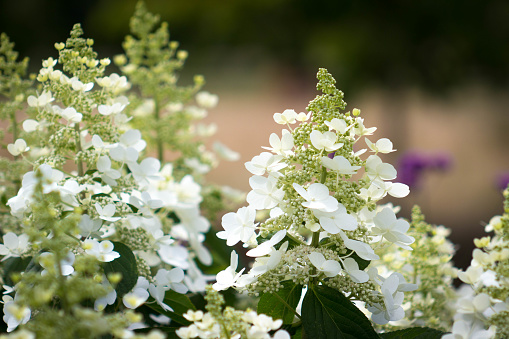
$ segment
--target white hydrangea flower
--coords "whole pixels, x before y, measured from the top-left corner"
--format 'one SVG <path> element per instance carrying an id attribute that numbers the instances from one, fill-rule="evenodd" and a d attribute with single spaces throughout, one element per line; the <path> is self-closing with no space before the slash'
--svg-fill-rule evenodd
<path id="1" fill-rule="evenodd" d="M 313 210 L 314 215 L 318 218 L 321 226 L 324 230 L 330 234 L 337 234 L 341 230 L 354 231 L 357 227 L 357 219 L 353 216 L 347 213 L 346 209 L 343 204 L 338 203 L 338 207 L 336 211 L 330 212 L 324 212 L 317 210 Z"/>
<path id="2" fill-rule="evenodd" d="M 293 183 L 294 188 L 306 201 L 302 203 L 303 206 L 314 210 L 318 210 L 324 212 L 333 212 L 338 209 L 338 201 L 333 197 L 329 195 L 329 189 L 324 184 L 318 183 L 314 183 L 309 186 L 307 190 L 297 183 Z"/>
<path id="3" fill-rule="evenodd" d="M 21 257 L 29 248 L 28 235 L 24 234 L 19 235 L 19 236 L 12 232 L 9 232 L 3 235 L 3 244 L 0 244 L 0 255 L 6 256 L 1 260 L 4 261 L 11 257 Z"/>
<path id="4" fill-rule="evenodd" d="M 256 227 L 259 223 L 254 223 L 256 216 L 256 211 L 252 206 L 238 208 L 240 209 L 235 213 L 231 212 L 222 217 L 222 225 L 225 231 L 218 232 L 217 237 L 221 239 L 225 239 L 228 246 L 232 246 L 236 244 L 240 241 L 244 243 L 248 242 L 255 234 Z"/>
<path id="5" fill-rule="evenodd" d="M 81 92 L 87 92 L 91 90 L 93 88 L 94 84 L 93 82 L 87 83 L 85 84 L 80 81 L 77 77 L 72 77 L 74 78 L 69 79 L 70 84 L 73 89 L 73 90 Z"/>
<path id="6" fill-rule="evenodd" d="M 396 151 L 393 147 L 393 143 L 387 138 L 382 138 L 375 142 L 377 143 L 372 143 L 368 138 L 364 138 L 367 145 L 373 152 L 378 153 L 383 153 L 385 154 L 390 153 Z"/>
<path id="7" fill-rule="evenodd" d="M 361 241 L 348 238 L 344 232 L 340 230 L 339 233 L 343 241 L 345 246 L 349 249 L 357 253 L 357 255 L 363 259 L 368 260 L 378 260 L 379 256 L 375 254 L 374 250 L 367 244 Z"/>
<path id="8" fill-rule="evenodd" d="M 68 107 L 63 110 L 60 113 L 61 116 L 70 123 L 77 123 L 81 122 L 83 116 L 82 114 L 78 112 L 72 107 Z"/>
<path id="9" fill-rule="evenodd" d="M 98 112 L 102 115 L 106 116 L 118 114 L 122 112 L 126 106 L 118 102 L 111 105 L 99 105 L 98 110 Z"/>
<path id="10" fill-rule="evenodd" d="M 305 112 L 301 112 L 297 114 L 296 120 L 300 122 L 304 122 L 308 120 L 309 120 L 310 116 L 311 116 L 311 112 L 310 112 L 306 114 Z"/>
<path id="11" fill-rule="evenodd" d="M 165 292 L 171 289 L 178 293 L 184 294 L 188 291 L 187 287 L 181 282 L 184 280 L 184 271 L 180 268 L 174 268 L 169 271 L 165 269 L 159 269 L 157 273 L 154 278 L 154 283 L 149 283 L 149 290 L 150 294 L 157 302 L 163 309 L 172 311 L 171 307 L 165 304 L 164 305 L 164 300 Z"/>
<path id="12" fill-rule="evenodd" d="M 254 257 L 258 257 L 263 256 L 269 254 L 274 246 L 283 240 L 286 235 L 286 230 L 280 230 L 275 234 L 268 240 L 260 244 L 256 247 L 250 250 L 246 253 L 247 256 Z"/>
<path id="13" fill-rule="evenodd" d="M 195 98 L 198 105 L 204 108 L 208 108 L 208 109 L 216 107 L 218 103 L 219 98 L 217 95 L 204 91 L 200 91 L 202 92 L 197 93 Z"/>
<path id="14" fill-rule="evenodd" d="M 344 119 L 333 118 L 331 121 L 325 121 L 325 124 L 328 126 L 330 130 L 335 130 L 341 134 L 345 134 L 350 128 L 352 125 L 349 127 L 347 123 Z"/>
<path id="15" fill-rule="evenodd" d="M 148 291 L 149 287 L 149 282 L 145 277 L 139 276 L 136 284 L 130 292 L 124 295 L 122 299 L 124 306 L 131 309 L 136 309 L 141 305 L 146 302 L 150 295 Z"/>
<path id="16" fill-rule="evenodd" d="M 264 273 L 277 267 L 283 256 L 286 252 L 289 244 L 286 240 L 277 251 L 274 247 L 270 247 L 270 252 L 268 253 L 269 257 L 257 257 L 249 274 L 254 276 L 258 276 Z"/>
<path id="17" fill-rule="evenodd" d="M 230 264 L 225 270 L 219 272 L 216 276 L 216 283 L 213 284 L 213 288 L 217 291 L 225 290 L 236 285 L 237 281 L 245 269 L 244 267 L 239 273 L 236 273 L 237 268 L 238 264 L 238 255 L 235 251 L 231 251 Z"/>
<path id="18" fill-rule="evenodd" d="M 95 257 L 102 262 L 110 262 L 120 257 L 120 254 L 114 250 L 114 245 L 111 241 L 106 240 L 99 242 L 96 240 L 88 238 L 84 242 L 83 247 L 86 253 Z"/>
<path id="19" fill-rule="evenodd" d="M 337 261 L 333 260 L 326 260 L 322 254 L 318 252 L 313 252 L 308 255 L 308 257 L 311 262 L 317 269 L 319 271 L 323 273 L 328 277 L 333 277 L 339 274 L 341 270 L 341 266 Z"/>
<path id="20" fill-rule="evenodd" d="M 391 180 L 395 179 L 397 175 L 397 172 L 393 165 L 387 163 L 383 163 L 381 159 L 376 155 L 370 155 L 366 161 L 366 173 L 371 180 Z"/>
<path id="21" fill-rule="evenodd" d="M 264 149 L 268 150 L 285 157 L 293 154 L 292 148 L 293 150 L 294 144 L 293 136 L 288 130 L 284 129 L 282 131 L 282 135 L 281 140 L 277 134 L 273 133 L 270 135 L 269 140 L 271 147 L 261 147 Z"/>
<path id="22" fill-rule="evenodd" d="M 359 136 L 372 135 L 377 128 L 376 127 L 368 128 L 365 127 L 363 121 L 364 123 L 364 119 L 360 117 L 357 117 L 355 120 L 355 126 L 359 126 L 354 128 L 354 134 Z"/>
<path id="23" fill-rule="evenodd" d="M 356 174 L 357 170 L 361 168 L 361 166 L 352 166 L 350 162 L 343 156 L 336 156 L 332 159 L 324 155 L 321 159 L 323 165 L 327 168 L 337 172 L 342 175 L 351 175 Z"/>
<path id="24" fill-rule="evenodd" d="M 157 158 L 148 157 L 144 159 L 139 163 L 133 162 L 128 162 L 128 166 L 133 176 L 138 183 L 142 187 L 146 187 L 151 180 L 157 181 L 163 179 L 159 174 L 159 172 L 161 165 L 160 161 Z"/>
<path id="25" fill-rule="evenodd" d="M 117 170 L 111 168 L 111 160 L 108 156 L 104 155 L 99 157 L 96 164 L 97 165 L 97 169 L 101 175 L 101 179 L 107 184 L 113 187 L 117 186 L 117 184 L 116 180 L 120 178 L 121 177 L 121 173 Z"/>
<path id="26" fill-rule="evenodd" d="M 336 143 L 337 135 L 333 132 L 328 131 L 323 133 L 317 130 L 313 130 L 310 135 L 310 139 L 313 146 L 314 147 L 319 150 L 324 150 L 328 152 L 332 152 L 335 151 L 343 146 L 343 143 Z"/>
<path id="27" fill-rule="evenodd" d="M 287 109 L 282 113 L 275 113 L 273 116 L 275 122 L 282 125 L 293 124 L 296 122 L 297 114 L 293 109 Z"/>
<path id="28" fill-rule="evenodd" d="M 363 271 L 359 269 L 358 263 L 352 258 L 346 258 L 343 262 L 344 269 L 350 276 L 353 281 L 357 283 L 363 283 L 368 281 L 369 277 L 368 273 Z"/>
<path id="29" fill-rule="evenodd" d="M 31 316 L 31 311 L 28 307 L 19 305 L 12 297 L 8 296 L 4 296 L 3 299 L 4 305 L 3 310 L 4 314 L 3 319 L 6 324 L 8 325 L 7 332 L 11 332 L 15 329 L 21 324 L 26 324 L 30 320 Z"/>
<path id="30" fill-rule="evenodd" d="M 39 130 L 42 124 L 39 122 L 33 119 L 27 119 L 23 122 L 22 126 L 24 131 L 28 133 L 30 133 Z"/>
<path id="31" fill-rule="evenodd" d="M 378 212 L 374 219 L 375 227 L 371 228 L 374 235 L 380 235 L 388 241 L 407 250 L 412 250 L 412 248 L 408 245 L 413 243 L 415 240 L 414 238 L 405 234 L 408 230 L 410 226 L 406 220 L 402 219 L 397 219 L 394 211 L 390 208 L 384 208 L 382 211 Z"/>
<path id="32" fill-rule="evenodd" d="M 115 204 L 107 204 L 106 206 L 102 207 L 99 203 L 95 203 L 95 207 L 100 219 L 107 221 L 114 222 L 121 219 L 121 217 L 113 217 L 113 216 L 116 212 L 116 208 Z"/>
<path id="33" fill-rule="evenodd" d="M 16 140 L 13 144 L 9 144 L 7 145 L 7 149 L 12 156 L 17 156 L 27 151 L 31 148 L 27 147 L 27 144 L 25 140 L 20 138 Z"/>
<path id="34" fill-rule="evenodd" d="M 277 155 L 266 152 L 262 152 L 261 154 L 254 157 L 250 162 L 246 162 L 245 166 L 248 171 L 255 175 L 262 176 L 266 173 L 270 176 L 278 177 L 282 175 L 279 171 L 289 165 L 280 161 L 284 158 L 280 155 Z"/>
<path id="35" fill-rule="evenodd" d="M 43 93 L 37 97 L 36 97 L 32 95 L 27 98 L 28 105 L 31 107 L 43 107 L 52 102 L 55 100 L 53 96 L 52 95 L 51 91 L 43 91 Z"/>
<path id="36" fill-rule="evenodd" d="M 376 186 L 382 190 L 383 192 L 382 197 L 385 197 L 387 193 L 388 194 L 396 198 L 402 198 L 407 196 L 410 192 L 409 186 L 405 184 L 401 183 L 395 183 L 383 181 L 374 181 L 371 186 Z"/>
<path id="37" fill-rule="evenodd" d="M 493 338 L 495 334 L 495 330 L 493 328 L 485 329 L 483 324 L 477 321 L 471 322 L 459 319 L 454 321 L 451 333 L 445 334 L 441 339 L 489 339 Z"/>
<path id="38" fill-rule="evenodd" d="M 273 177 L 267 177 L 259 176 L 255 175 L 250 178 L 249 181 L 252 191 L 249 192 L 246 199 L 249 204 L 256 210 L 271 209 L 277 206 L 282 200 L 284 196 L 284 192 L 282 188 L 278 189 L 277 184 L 277 179 Z"/>

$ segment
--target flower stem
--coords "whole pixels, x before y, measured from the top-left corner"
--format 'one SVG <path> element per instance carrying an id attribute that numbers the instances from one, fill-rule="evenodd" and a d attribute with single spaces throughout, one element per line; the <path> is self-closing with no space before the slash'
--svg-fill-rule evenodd
<path id="1" fill-rule="evenodd" d="M 75 125 L 76 137 L 76 141 L 77 153 L 81 153 L 82 149 L 81 142 L 80 128 L 79 123 L 76 123 Z M 78 175 L 79 177 L 83 177 L 84 175 L 84 167 L 83 162 L 80 157 L 77 162 Z"/>
<path id="2" fill-rule="evenodd" d="M 159 122 L 160 120 L 160 107 L 159 102 L 158 100 L 154 100 L 155 104 L 154 111 L 154 115 L 156 126 L 155 125 L 156 135 L 156 141 L 158 156 L 159 161 L 163 164 L 164 152 L 163 143 L 161 139 Z"/>

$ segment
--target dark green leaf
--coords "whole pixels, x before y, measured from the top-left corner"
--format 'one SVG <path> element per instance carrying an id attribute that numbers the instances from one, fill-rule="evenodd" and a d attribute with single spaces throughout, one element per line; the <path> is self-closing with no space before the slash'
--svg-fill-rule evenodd
<path id="1" fill-rule="evenodd" d="M 131 204 L 127 203 L 127 204 L 131 209 L 133 213 L 137 213 L 139 209 L 135 206 Z"/>
<path id="2" fill-rule="evenodd" d="M 356 261 L 359 267 L 359 270 L 364 270 L 368 265 L 369 267 L 370 262 L 371 261 L 367 260 L 361 258 L 357 255 L 358 254 L 354 252 L 349 256 L 352 258 Z"/>
<path id="3" fill-rule="evenodd" d="M 180 314 L 176 312 L 164 310 L 160 305 L 156 303 L 154 299 L 150 298 L 145 305 L 149 307 L 154 311 L 158 313 L 166 316 L 172 319 L 173 321 L 177 323 L 185 326 L 189 326 L 191 323 Z"/>
<path id="4" fill-rule="evenodd" d="M 380 334 L 381 338 L 386 339 L 438 339 L 448 332 L 444 332 L 435 329 L 423 327 L 415 327 L 413 328 L 409 328 L 401 330 L 385 333 Z"/>
<path id="5" fill-rule="evenodd" d="M 196 310 L 196 308 L 191 301 L 187 295 L 178 293 L 172 290 L 170 290 L 165 293 L 164 303 L 172 308 L 176 313 L 180 314 L 184 314 L 190 309 L 194 311 Z"/>
<path id="6" fill-rule="evenodd" d="M 110 197 L 110 195 L 105 193 L 100 193 L 92 195 L 91 199 L 92 198 L 105 197 Z"/>
<path id="7" fill-rule="evenodd" d="M 378 339 L 380 338 L 373 328 L 371 323 L 359 309 L 347 298 L 341 292 L 326 286 L 319 286 L 311 285 L 308 290 L 304 298 L 302 308 L 303 338 L 324 339 L 358 339 L 362 338 L 369 339 Z"/>
<path id="8" fill-rule="evenodd" d="M 136 259 L 130 248 L 122 243 L 118 242 L 113 242 L 114 246 L 114 250 L 120 254 L 120 257 L 110 262 L 103 263 L 103 268 L 106 275 L 113 273 L 118 273 L 122 274 L 122 280 L 117 285 L 115 289 L 119 298 L 121 298 L 135 286 L 138 278 Z"/>
<path id="9" fill-rule="evenodd" d="M 179 338 L 175 333 L 178 328 L 174 327 L 168 327 L 163 326 L 159 327 L 150 327 L 139 329 L 134 330 L 135 333 L 148 333 L 152 331 L 153 330 L 157 330 L 163 332 L 166 336 L 167 339 L 173 339 L 173 338 L 177 339 Z"/>
<path id="10" fill-rule="evenodd" d="M 92 176 L 97 170 L 95 169 L 90 169 L 86 171 L 85 174 L 88 175 Z"/>
<path id="11" fill-rule="evenodd" d="M 28 257 L 23 259 L 19 257 L 11 257 L 4 261 L 4 270 L 3 274 L 4 284 L 10 286 L 14 286 L 12 279 L 12 274 L 21 272 L 25 271 L 25 270 L 31 261 L 33 257 Z"/>
<path id="12" fill-rule="evenodd" d="M 291 281 L 284 281 L 282 283 L 284 287 L 274 294 L 270 293 L 266 293 L 261 296 L 257 308 L 258 313 L 262 313 L 270 316 L 274 319 L 282 319 L 284 324 L 290 324 L 294 321 L 295 313 L 291 310 L 295 310 L 301 297 L 302 289 L 302 285 L 297 285 Z M 289 305 L 292 309 L 288 309 Z"/>
<path id="13" fill-rule="evenodd" d="M 303 337 L 303 335 L 302 326 L 298 328 L 295 333 L 292 337 L 292 339 L 302 339 Z"/>

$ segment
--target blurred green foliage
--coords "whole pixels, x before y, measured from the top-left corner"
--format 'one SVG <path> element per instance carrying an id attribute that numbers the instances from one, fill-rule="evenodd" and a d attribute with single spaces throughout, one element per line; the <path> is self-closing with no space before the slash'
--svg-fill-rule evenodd
<path id="1" fill-rule="evenodd" d="M 437 91 L 466 83 L 480 81 L 496 87 L 506 87 L 509 83 L 509 2 L 502 0 L 476 1 L 448 0 L 409 1 L 397 0 L 375 1 L 243 0 L 146 0 L 147 8 L 169 23 L 171 38 L 182 42 L 182 48 L 189 50 L 193 58 L 192 65 L 201 69 L 227 67 L 234 61 L 250 68 L 267 63 L 279 67 L 294 69 L 311 74 L 319 67 L 328 67 L 342 83 L 351 88 L 371 85 L 389 87 L 418 86 Z M 0 0 L 0 31 L 6 31 L 23 55 L 37 55 L 37 49 L 63 38 L 74 22 L 82 22 L 86 33 L 95 39 L 97 45 L 115 52 L 120 51 L 120 43 L 128 30 L 128 18 L 134 12 L 135 0 L 91 0 L 79 2 L 58 0 Z"/>

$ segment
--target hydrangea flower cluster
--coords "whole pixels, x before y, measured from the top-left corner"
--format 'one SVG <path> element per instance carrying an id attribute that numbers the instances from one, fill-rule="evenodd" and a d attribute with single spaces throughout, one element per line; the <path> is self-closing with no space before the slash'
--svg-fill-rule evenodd
<path id="1" fill-rule="evenodd" d="M 247 256 L 256 258 L 250 272 L 244 273 L 244 269 L 237 273 L 237 253 L 232 251 L 231 266 L 217 275 L 216 290 L 222 290 L 232 287 L 255 294 L 274 293 L 282 288 L 282 281 L 291 281 L 300 286 L 324 285 L 340 291 L 350 299 L 366 302 L 373 321 L 380 324 L 403 318 L 403 293 L 417 288 L 414 284 L 408 284 L 401 273 L 396 272 L 384 277 L 373 267 L 366 271 L 369 261 L 378 260 L 383 247 L 392 244 L 409 251 L 415 238 L 408 236 L 409 222 L 397 218 L 392 208 L 376 209 L 376 203 L 387 195 L 400 198 L 410 193 L 407 185 L 393 182 L 397 175 L 395 168 L 381 159 L 379 155 L 394 152 L 392 141 L 385 138 L 373 142 L 367 138 L 377 128 L 366 128 L 357 108 L 351 112 L 341 113 L 347 104 L 343 101 L 343 93 L 334 87 L 335 81 L 325 69 L 319 69 L 317 89 L 324 92 L 309 103 L 307 114 L 288 110 L 274 115 L 275 122 L 285 127 L 279 135 L 275 133 L 270 136 L 267 150 L 246 163 L 246 168 L 254 175 L 248 180 L 252 189 L 247 196 L 248 206 L 240 208 L 236 213 L 227 213 L 222 220 L 224 231 L 218 232 L 218 237 L 226 240 L 229 247 L 241 242 L 249 249 Z M 257 223 L 257 212 L 270 215 L 265 221 Z"/>
<path id="2" fill-rule="evenodd" d="M 474 240 L 476 247 L 473 252 L 471 265 L 464 271 L 458 272 L 458 278 L 465 284 L 458 292 L 458 298 L 453 306 L 456 311 L 452 328 L 452 333 L 442 337 L 447 339 L 466 338 L 509 338 L 509 228 L 509 187 L 504 192 L 504 214 L 500 216 L 494 216 L 484 228 L 487 233 L 493 232 L 493 235 Z"/>
<path id="3" fill-rule="evenodd" d="M 167 164 L 162 168 L 159 159 L 142 156 L 147 144 L 143 139 L 139 130 L 129 128 L 129 118 L 125 111 L 130 99 L 123 95 L 131 86 L 126 77 L 115 74 L 105 76 L 105 69 L 110 63 L 109 59 L 98 59 L 91 39 L 83 39 L 81 27 L 76 25 L 66 43 L 58 43 L 59 59 L 46 59 L 36 79 L 40 82 L 38 94 L 26 98 L 34 117 L 23 122 L 24 133 L 33 141 L 29 148 L 24 139 L 18 139 L 7 147 L 12 155 L 22 157 L 35 168 L 24 175 L 18 193 L 6 202 L 18 227 L 5 227 L 0 252 L 6 260 L 31 260 L 42 269 L 41 275 L 70 279 L 83 273 L 76 268 L 83 258 L 91 258 L 104 267 L 101 271 L 96 264 L 95 281 L 99 283 L 99 292 L 87 294 L 85 289 L 81 290 L 82 298 L 93 298 L 95 311 L 101 311 L 110 305 L 121 303 L 128 309 L 136 309 L 150 298 L 164 310 L 172 310 L 165 302 L 166 292 L 170 290 L 180 293 L 203 290 L 209 278 L 203 275 L 195 262 L 195 257 L 206 265 L 211 263 L 211 255 L 202 243 L 210 224 L 200 213 L 201 187 L 189 174 L 177 180 L 172 173 L 172 164 Z M 4 302 L 4 319 L 10 331 L 30 320 L 31 314 L 39 309 L 34 303 L 27 302 L 22 285 L 26 285 L 23 279 L 3 287 L 15 295 Z M 47 208 L 53 218 L 36 226 L 36 206 L 41 202 L 37 187 L 51 204 Z M 66 242 L 56 236 L 54 220 L 74 220 L 65 231 Z M 57 248 L 46 245 L 50 238 Z M 120 272 L 124 277 L 115 276 L 114 272 Z M 101 276 L 103 270 L 110 275 Z M 175 218 L 166 217 L 171 213 Z"/>
<path id="4" fill-rule="evenodd" d="M 400 272 L 406 280 L 419 286 L 416 290 L 408 292 L 405 298 L 406 302 L 402 305 L 406 315 L 402 320 L 380 327 L 386 329 L 416 326 L 425 326 L 441 330 L 448 330 L 452 325 L 452 317 L 454 310 L 450 300 L 456 300 L 456 292 L 453 286 L 453 279 L 457 277 L 457 269 L 453 267 L 451 260 L 454 253 L 454 246 L 447 238 L 451 231 L 443 226 L 436 226 L 425 222 L 423 214 L 418 206 L 414 206 L 408 234 L 414 238 L 415 242 L 410 245 L 412 252 L 407 251 L 396 245 L 385 247 L 380 254 L 380 260 L 371 264 L 385 274 L 393 272 Z"/>
<path id="5" fill-rule="evenodd" d="M 175 333 L 182 339 L 201 338 L 222 339 L 237 338 L 286 339 L 290 339 L 288 332 L 280 328 L 282 324 L 282 320 L 275 320 L 268 316 L 263 314 L 259 314 L 249 309 L 242 311 L 236 310 L 231 307 L 225 307 L 223 310 L 224 301 L 224 297 L 209 286 L 205 298 L 208 302 L 206 308 L 208 312 L 190 310 L 183 316 L 188 320 L 193 323 L 189 326 L 178 329 Z M 273 337 L 269 334 L 275 330 Z"/>
<path id="6" fill-rule="evenodd" d="M 204 234 L 210 227 L 201 216 L 200 212 L 210 220 L 217 220 L 216 214 L 231 204 L 236 206 L 239 194 L 234 192 L 231 198 L 222 187 L 217 187 L 203 180 L 204 175 L 218 164 L 217 155 L 229 161 L 238 160 L 239 154 L 230 150 L 218 141 L 214 143 L 214 152 L 205 149 L 203 139 L 213 135 L 217 128 L 214 124 L 206 125 L 198 122 L 207 116 L 207 110 L 216 107 L 219 96 L 200 90 L 205 82 L 203 76 L 194 76 L 194 85 L 182 86 L 178 84 L 178 74 L 182 69 L 187 58 L 187 51 L 178 50 L 178 42 L 169 40 L 168 24 L 164 22 L 159 25 L 159 16 L 149 13 L 143 2 L 139 2 L 130 21 L 131 34 L 127 36 L 123 44 L 125 54 L 116 56 L 114 60 L 136 91 L 129 97 L 130 105 L 125 109 L 133 118 L 129 124 L 139 130 L 146 139 L 149 147 L 154 150 L 163 167 L 164 176 L 174 183 L 181 182 L 180 197 L 186 202 L 177 207 L 180 210 L 186 209 L 186 213 L 173 213 L 172 218 L 168 219 L 168 208 L 157 212 L 163 223 L 171 219 L 174 224 L 191 223 L 194 227 L 175 228 L 172 237 L 191 243 L 202 263 L 210 264 L 210 257 L 200 245 Z M 204 291 L 204 285 L 202 284 L 191 290 Z M 160 189 L 157 185 L 150 189 L 156 191 Z M 172 200 L 162 195 L 162 201 Z M 199 183 L 200 187 L 193 183 Z"/>

